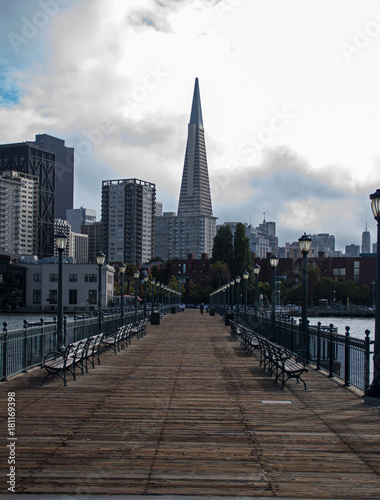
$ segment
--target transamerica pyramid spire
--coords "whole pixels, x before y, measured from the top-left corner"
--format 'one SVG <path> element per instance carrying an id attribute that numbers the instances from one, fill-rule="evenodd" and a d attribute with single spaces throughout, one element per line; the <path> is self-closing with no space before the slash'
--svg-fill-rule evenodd
<path id="1" fill-rule="evenodd" d="M 200 95 L 198 77 L 195 82 L 190 121 L 188 125 L 188 135 L 181 187 L 178 209 L 178 216 L 194 216 L 201 215 L 212 216 L 212 209 L 207 160 Z"/>

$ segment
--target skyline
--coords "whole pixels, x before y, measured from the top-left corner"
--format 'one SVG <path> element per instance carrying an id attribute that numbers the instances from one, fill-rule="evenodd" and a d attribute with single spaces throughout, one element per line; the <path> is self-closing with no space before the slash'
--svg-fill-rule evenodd
<path id="1" fill-rule="evenodd" d="M 74 209 L 82 205 L 95 210 L 100 219 L 101 182 L 106 179 L 137 178 L 156 184 L 157 200 L 163 202 L 165 211 L 177 212 L 194 80 L 199 78 L 213 209 L 218 222 L 239 221 L 258 226 L 265 212 L 267 221 L 275 221 L 280 246 L 296 241 L 304 232 L 309 234 L 328 233 L 335 235 L 338 251 L 351 243 L 361 245 L 361 235 L 367 225 L 371 235 L 371 245 L 376 242 L 376 225 L 371 212 L 369 196 L 380 187 L 380 146 L 376 140 L 380 131 L 377 91 L 380 75 L 376 73 L 377 58 L 380 54 L 380 9 L 375 1 L 338 0 L 334 1 L 270 0 L 266 3 L 244 0 L 144 0 L 138 1 L 64 0 L 21 0 L 17 2 L 2 1 L 0 64 L 3 76 L 0 95 L 1 143 L 33 141 L 36 134 L 46 133 L 65 140 L 66 146 L 75 148 Z"/>

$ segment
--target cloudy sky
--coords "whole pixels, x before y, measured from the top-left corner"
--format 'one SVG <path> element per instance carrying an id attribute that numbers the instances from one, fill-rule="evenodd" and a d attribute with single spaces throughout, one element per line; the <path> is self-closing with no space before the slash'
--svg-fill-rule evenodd
<path id="1" fill-rule="evenodd" d="M 380 5 L 377 1 L 353 0 L 0 0 L 1 13 L 0 26 L 0 143 L 34 140 L 35 134 L 46 133 L 65 139 L 66 145 L 75 148 L 75 205 L 96 209 L 100 218 L 101 180 L 136 177 L 156 184 L 158 200 L 164 202 L 164 212 L 177 210 L 189 118 L 195 77 L 199 78 L 214 214 L 220 222 L 236 220 L 258 225 L 263 219 L 276 221 L 280 245 L 296 240 L 303 232 L 335 234 L 337 250 L 351 243 L 359 244 L 367 220 L 373 243 L 376 237 L 376 226 L 370 209 L 369 194 L 380 188 Z"/>

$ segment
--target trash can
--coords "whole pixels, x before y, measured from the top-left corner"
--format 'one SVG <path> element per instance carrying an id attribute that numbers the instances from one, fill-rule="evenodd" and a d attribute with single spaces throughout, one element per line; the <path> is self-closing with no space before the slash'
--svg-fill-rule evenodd
<path id="1" fill-rule="evenodd" d="M 215 309 L 214 307 L 210 307 L 209 311 L 210 315 L 211 316 L 215 316 Z"/>
<path id="2" fill-rule="evenodd" d="M 160 323 L 160 313 L 157 311 L 151 313 L 151 325 L 159 325 Z"/>
<path id="3" fill-rule="evenodd" d="M 234 314 L 232 313 L 226 313 L 225 316 L 225 326 L 229 326 L 229 320 L 234 320 Z"/>

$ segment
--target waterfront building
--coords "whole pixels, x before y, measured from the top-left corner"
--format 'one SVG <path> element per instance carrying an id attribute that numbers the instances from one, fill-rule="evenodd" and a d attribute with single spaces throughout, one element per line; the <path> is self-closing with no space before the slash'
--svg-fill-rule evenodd
<path id="1" fill-rule="evenodd" d="M 16 171 L 26 174 L 36 176 L 39 182 L 39 192 L 37 232 L 37 254 L 40 258 L 53 256 L 55 244 L 54 237 L 54 210 L 55 188 L 55 157 L 54 153 L 42 149 L 30 142 L 23 143 L 5 144 L 0 145 L 0 172 L 9 171 Z"/>
<path id="2" fill-rule="evenodd" d="M 35 254 L 38 250 L 38 223 L 39 185 L 38 178 L 35 176 L 16 171 L 0 172 L 0 204 L 1 208 L 0 229 L 0 249 L 15 255 L 28 254 Z"/>
<path id="3" fill-rule="evenodd" d="M 157 237 L 155 254 L 165 260 L 175 258 L 186 259 L 189 254 L 194 254 L 198 260 L 202 254 L 211 254 L 214 238 L 216 234 L 216 222 L 217 218 L 213 216 L 211 198 L 204 130 L 202 113 L 198 77 L 195 82 L 190 118 L 180 193 L 177 214 L 170 212 L 164 213 L 161 217 L 157 217 Z"/>
<path id="4" fill-rule="evenodd" d="M 156 210 L 155 203 L 156 191 L 155 184 L 137 179 L 123 179 L 119 180 L 106 180 L 102 182 L 102 221 L 103 227 L 102 250 L 106 255 L 108 263 L 131 263 L 137 265 L 148 262 L 153 257 L 154 249 Z"/>
<path id="5" fill-rule="evenodd" d="M 73 208 L 74 186 L 74 148 L 65 146 L 65 141 L 47 134 L 40 134 L 35 136 L 35 144 L 43 150 L 52 152 L 55 156 L 55 166 L 54 217 L 57 219 L 66 219 L 66 211 Z"/>
<path id="6" fill-rule="evenodd" d="M 82 312 L 89 311 L 97 307 L 98 285 L 98 280 L 99 266 L 96 264 L 81 264 L 69 263 L 64 260 L 62 268 L 63 280 L 62 284 L 63 292 L 63 305 L 64 311 L 71 312 Z M 36 261 L 32 263 L 26 263 L 22 266 L 27 269 L 26 276 L 26 307 L 38 311 L 57 311 L 58 287 L 58 258 L 55 262 L 46 262 Z M 115 270 L 112 266 L 104 264 L 101 269 L 102 277 L 102 303 L 105 306 L 111 305 L 114 292 L 114 278 Z"/>
<path id="7" fill-rule="evenodd" d="M 66 220 L 70 223 L 72 231 L 79 233 L 81 232 L 81 225 L 88 225 L 96 223 L 96 211 L 83 207 L 75 209 L 70 209 L 66 210 Z"/>

